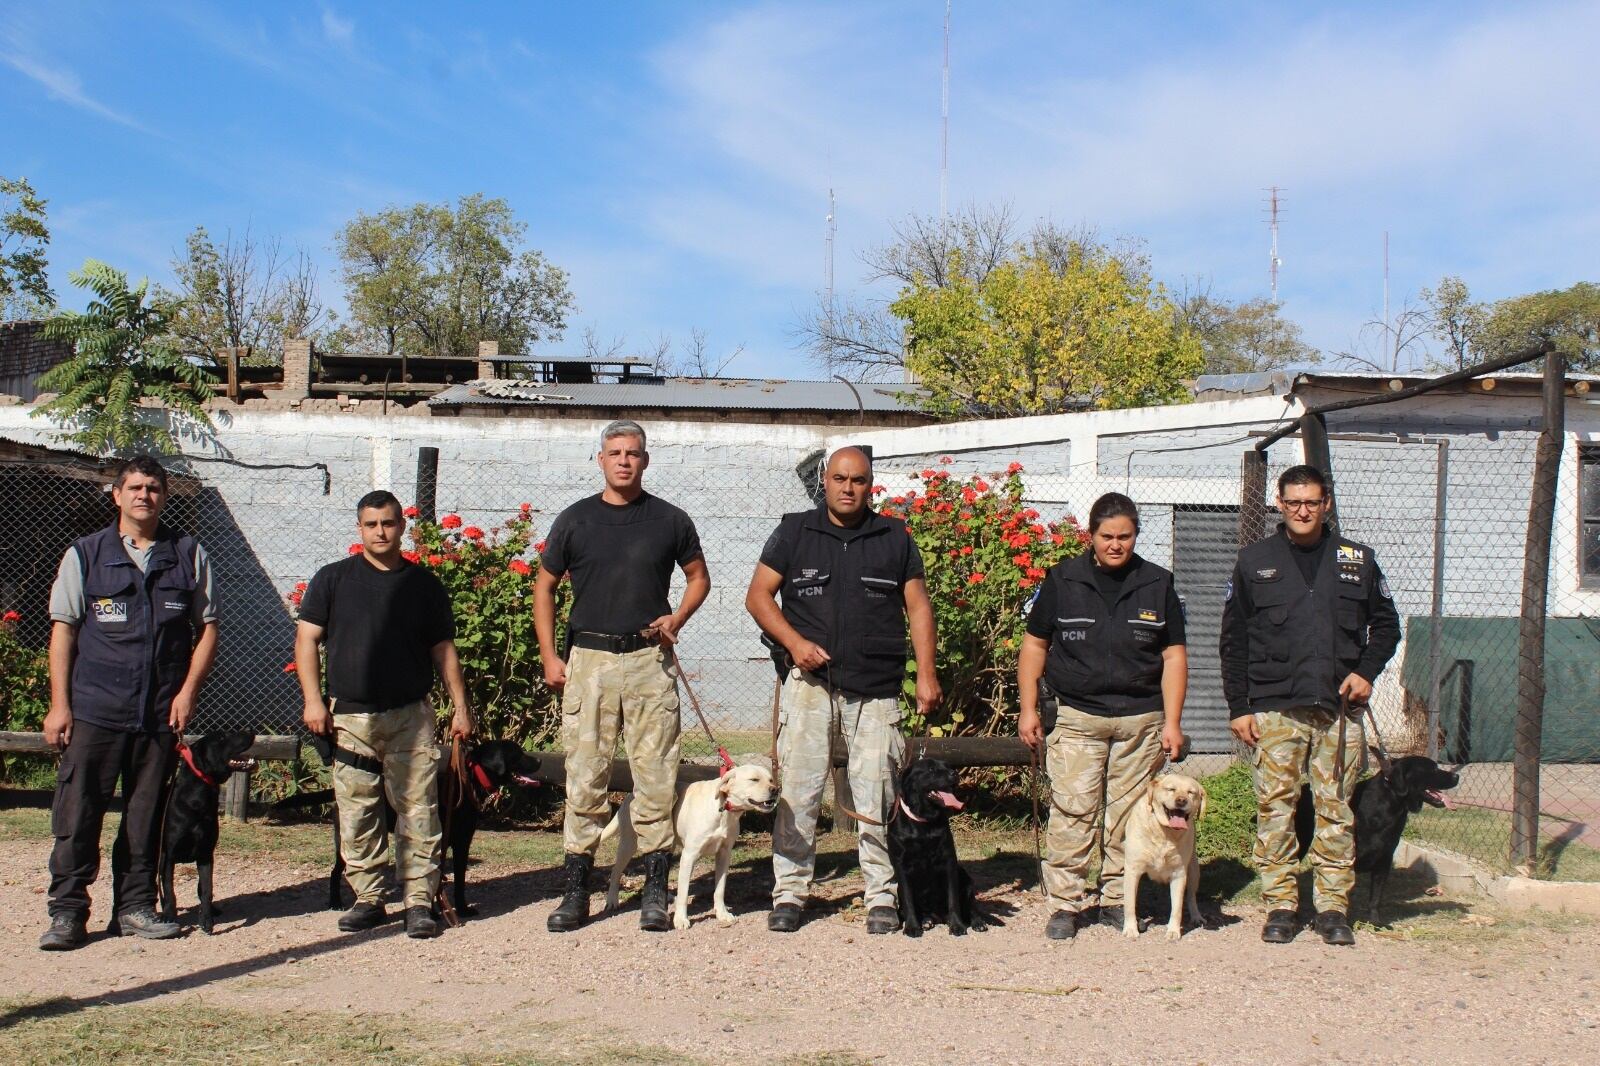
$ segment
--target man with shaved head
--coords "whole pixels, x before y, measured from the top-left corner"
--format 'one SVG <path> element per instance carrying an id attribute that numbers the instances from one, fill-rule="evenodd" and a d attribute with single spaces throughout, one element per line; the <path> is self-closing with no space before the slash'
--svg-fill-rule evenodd
<path id="1" fill-rule="evenodd" d="M 906 673 L 908 623 L 916 664 L 916 700 L 922 714 L 931 711 L 942 698 L 934 664 L 936 632 L 920 554 L 904 523 L 869 508 L 872 480 L 871 459 L 862 449 L 847 446 L 831 454 L 824 473 L 825 500 L 818 509 L 786 514 L 764 547 L 747 592 L 746 607 L 770 640 L 778 645 L 783 681 L 777 751 L 783 793 L 774 828 L 774 901 L 768 928 L 779 933 L 798 929 L 814 873 L 816 825 L 824 783 L 830 767 L 830 733 L 836 729 L 847 747 L 849 787 L 860 822 L 858 852 L 865 883 L 868 933 L 885 934 L 898 929 L 897 890 L 884 829 L 904 748 L 900 730 L 900 696 Z"/>

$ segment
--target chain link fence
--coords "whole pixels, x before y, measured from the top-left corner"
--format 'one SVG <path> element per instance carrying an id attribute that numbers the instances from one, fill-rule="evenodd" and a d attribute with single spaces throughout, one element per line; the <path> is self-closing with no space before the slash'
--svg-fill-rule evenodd
<path id="1" fill-rule="evenodd" d="M 1404 642 L 1375 689 L 1373 704 L 1384 744 L 1393 752 L 1427 754 L 1462 767 L 1453 810 L 1426 809 L 1411 820 L 1414 836 L 1503 869 L 1509 867 L 1522 569 L 1534 459 L 1534 433 L 1457 433 L 1419 439 L 1336 434 L 1330 443 L 1340 529 L 1375 549 L 1401 614 Z M 1141 507 L 1140 553 L 1174 572 L 1185 604 L 1191 675 L 1185 722 L 1197 753 L 1225 759 L 1233 753 L 1216 652 L 1224 593 L 1241 540 L 1271 530 L 1276 476 L 1302 456 L 1296 439 L 1274 445 L 1255 479 L 1243 461 L 1268 426 L 1245 424 L 1180 435 L 1101 436 L 1092 455 L 1074 455 L 1069 441 L 1035 441 L 1000 449 L 875 455 L 875 478 L 888 496 L 912 490 L 925 469 L 990 476 L 1021 461 L 1027 501 L 1045 519 L 1086 518 L 1093 499 L 1110 490 L 1128 493 Z M 215 674 L 206 687 L 198 726 L 283 734 L 299 728 L 299 685 L 285 668 L 292 657 L 293 625 L 287 597 L 321 565 L 345 555 L 355 537 L 354 501 L 385 478 L 407 504 L 416 495 L 414 452 L 397 449 L 387 465 L 309 463 L 268 468 L 198 460 L 175 462 L 170 519 L 206 545 L 216 574 L 224 635 Z M 818 455 L 754 462 L 732 482 L 662 448 L 645 478 L 651 492 L 686 509 L 698 526 L 713 584 L 710 598 L 682 635 L 681 664 L 721 740 L 738 754 L 766 751 L 775 674 L 742 601 L 757 558 L 782 513 L 814 506 Z M 1600 454 L 1568 448 L 1558 497 L 1547 628 L 1539 876 L 1600 880 L 1600 655 Z M 58 458 L 0 460 L 0 482 L 16 539 L 0 560 L 0 609 L 18 615 L 6 624 L 14 645 L 40 655 L 48 639 L 47 592 L 64 549 L 111 519 L 106 468 L 91 460 L 70 461 Z M 536 461 L 509 446 L 493 461 L 442 458 L 437 468 L 436 510 L 490 530 L 529 504 L 537 543 L 562 508 L 602 487 L 598 469 Z M 687 758 L 710 758 L 713 747 L 686 714 L 683 748 Z"/>

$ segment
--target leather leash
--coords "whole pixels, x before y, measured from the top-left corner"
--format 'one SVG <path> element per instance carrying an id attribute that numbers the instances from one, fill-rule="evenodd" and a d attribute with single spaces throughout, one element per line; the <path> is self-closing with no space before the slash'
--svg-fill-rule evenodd
<path id="1" fill-rule="evenodd" d="M 1030 745 L 1030 794 L 1032 809 L 1033 837 L 1036 865 L 1039 881 L 1039 887 L 1041 894 L 1048 898 L 1048 890 L 1045 884 L 1041 837 L 1041 822 L 1039 796 L 1039 780 L 1041 756 L 1038 747 Z"/>
<path id="2" fill-rule="evenodd" d="M 779 677 L 775 679 L 771 716 L 771 744 L 769 756 L 774 787 L 781 790 L 781 774 L 778 753 L 778 745 L 781 728 L 781 696 L 783 679 Z"/>
<path id="3" fill-rule="evenodd" d="M 717 753 L 721 764 L 720 776 L 724 776 L 736 766 L 726 747 L 720 744 L 711 728 L 698 698 L 676 653 L 674 645 L 664 644 L 663 649 L 671 668 L 672 676 L 681 683 L 701 726 Z M 647 629 L 641 632 L 646 635 L 656 635 L 656 631 Z"/>
<path id="4" fill-rule="evenodd" d="M 465 803 L 472 801 L 470 790 L 472 785 L 469 763 L 470 755 L 464 753 L 461 739 L 456 737 L 452 739 L 451 757 L 446 771 L 456 778 L 456 794 L 454 802 L 443 808 L 441 812 L 440 878 L 436 892 L 436 903 L 445 922 L 452 928 L 463 924 L 444 888 L 443 861 L 450 838 L 450 826 L 455 809 Z"/>

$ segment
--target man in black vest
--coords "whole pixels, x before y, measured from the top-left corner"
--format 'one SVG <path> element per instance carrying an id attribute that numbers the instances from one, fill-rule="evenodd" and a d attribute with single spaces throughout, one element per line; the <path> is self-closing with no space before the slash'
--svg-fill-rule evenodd
<path id="1" fill-rule="evenodd" d="M 1359 774 L 1365 748 L 1358 712 L 1370 698 L 1373 683 L 1399 644 L 1399 618 L 1372 549 L 1329 532 L 1325 523 L 1331 504 L 1326 477 L 1314 467 L 1302 465 L 1286 470 L 1278 482 L 1278 506 L 1285 519 L 1277 533 L 1243 549 L 1226 593 L 1220 643 L 1223 684 L 1234 735 L 1252 750 L 1259 813 L 1254 857 L 1262 878 L 1262 896 L 1270 911 L 1261 936 L 1267 943 L 1289 943 L 1299 930 L 1294 817 L 1304 773 L 1309 770 L 1317 826 L 1310 852 L 1314 874 L 1315 929 L 1327 944 L 1349 945 L 1355 942 L 1347 917 L 1354 880 L 1353 814 L 1347 798 Z"/>
<path id="2" fill-rule="evenodd" d="M 167 528 L 158 521 L 167 500 L 168 474 L 155 459 L 140 455 L 119 465 L 111 489 L 118 520 L 106 529 L 78 540 L 64 554 L 51 595 L 52 631 L 49 652 L 52 704 L 43 726 L 46 742 L 63 752 L 52 809 L 54 844 L 50 860 L 49 928 L 40 939 L 41 950 L 69 950 L 85 944 L 90 902 L 88 889 L 98 874 L 103 817 L 120 778 L 125 809 L 115 845 L 117 923 L 123 933 L 153 939 L 176 937 L 181 927 L 156 916 L 156 866 L 165 796 L 175 764 L 176 742 L 194 713 L 199 688 L 214 662 L 218 637 L 217 616 L 209 564 L 203 549 L 190 537 Z"/>
<path id="3" fill-rule="evenodd" d="M 815 510 L 786 514 L 764 547 L 747 593 L 746 607 L 763 631 L 785 649 L 792 664 L 783 687 L 777 748 L 783 790 L 774 830 L 774 906 L 767 923 L 774 932 L 796 931 L 814 872 L 816 823 L 830 760 L 830 732 L 837 727 L 848 749 L 850 793 L 860 814 L 880 824 L 860 823 L 858 853 L 866 884 L 867 932 L 880 935 L 897 929 L 896 887 L 883 826 L 903 751 L 899 699 L 905 677 L 907 620 L 916 662 L 916 696 L 920 712 L 929 713 L 942 699 L 935 668 L 936 629 L 919 551 L 903 523 L 870 510 L 871 462 L 860 448 L 844 448 L 832 454 L 824 474 L 825 504 Z"/>

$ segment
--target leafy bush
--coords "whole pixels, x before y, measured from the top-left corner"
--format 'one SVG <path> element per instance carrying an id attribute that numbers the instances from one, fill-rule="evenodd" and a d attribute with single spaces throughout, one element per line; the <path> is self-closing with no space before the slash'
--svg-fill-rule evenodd
<path id="1" fill-rule="evenodd" d="M 924 489 L 890 497 L 880 503 L 881 512 L 904 519 L 922 554 L 938 629 L 937 661 L 945 702 L 927 721 L 914 708 L 915 662 L 909 665 L 904 726 L 908 733 L 941 736 L 958 734 L 993 735 L 1014 732 L 1017 709 L 1016 668 L 1029 604 L 1051 565 L 1083 552 L 1089 538 L 1073 516 L 1045 523 L 1036 509 L 1026 506 L 1021 463 L 1012 463 L 1006 472 L 957 480 L 945 468 L 925 469 L 916 476 Z"/>
<path id="2" fill-rule="evenodd" d="M 409 531 L 413 547 L 403 553 L 405 558 L 434 572 L 451 598 L 456 628 L 455 643 L 460 656 L 466 686 L 482 739 L 507 739 L 543 747 L 559 729 L 559 701 L 546 685 L 532 618 L 533 590 L 541 544 L 534 544 L 531 504 L 523 504 L 516 514 L 489 530 L 465 524 L 458 514 L 445 514 L 436 522 L 416 522 Z M 431 698 L 443 725 L 449 722 L 453 707 L 442 683 L 436 682 Z M 302 582 L 287 597 L 292 612 L 296 612 L 306 587 Z M 565 623 L 565 603 L 558 603 L 558 628 Z M 407 519 L 416 519 L 416 507 L 405 509 Z M 362 551 L 360 543 L 350 545 L 351 555 Z"/>
<path id="3" fill-rule="evenodd" d="M 14 610 L 7 610 L 0 617 L 0 717 L 4 722 L 4 729 L 10 731 L 40 732 L 50 704 L 48 653 L 46 649 L 27 647 L 17 638 L 16 627 L 22 616 Z M 7 756 L 4 760 L 4 778 L 11 781 L 18 772 L 19 757 Z"/>
<path id="4" fill-rule="evenodd" d="M 1202 859 L 1223 858 L 1248 859 L 1252 853 L 1256 830 L 1257 803 L 1249 763 L 1237 760 L 1224 771 L 1204 779 L 1203 784 L 1207 794 L 1207 815 L 1196 824 L 1196 849 Z"/>

